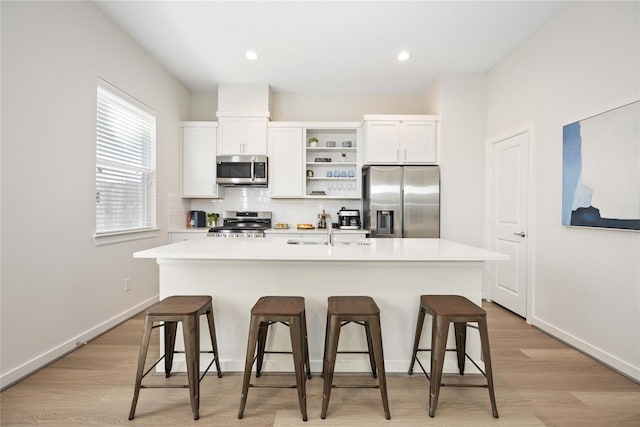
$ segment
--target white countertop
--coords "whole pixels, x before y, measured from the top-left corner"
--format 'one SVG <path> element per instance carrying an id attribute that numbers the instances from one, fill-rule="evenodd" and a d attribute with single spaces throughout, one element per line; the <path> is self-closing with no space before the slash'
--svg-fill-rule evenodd
<path id="1" fill-rule="evenodd" d="M 286 238 L 210 238 L 185 241 L 133 253 L 135 258 L 147 258 L 185 260 L 269 260 L 324 261 L 405 261 L 403 262 L 474 261 L 509 260 L 508 255 L 440 239 L 354 239 L 349 241 L 369 242 L 371 245 L 346 245 L 337 243 L 333 246 L 289 244 Z M 297 239 L 300 240 L 323 240 L 319 237 L 312 238 Z"/>
<path id="2" fill-rule="evenodd" d="M 282 234 L 293 234 L 326 235 L 326 229 L 314 229 L 310 230 L 298 229 L 294 227 L 287 229 L 280 229 L 272 228 L 265 230 L 265 234 L 271 234 L 275 235 Z M 170 229 L 169 233 L 182 233 L 186 232 L 193 233 L 207 233 L 210 227 L 203 227 L 201 228 L 196 228 Z M 335 229 L 334 232 L 336 235 L 343 234 L 368 234 L 370 230 L 360 229 L 351 230 L 345 229 Z"/>
<path id="3" fill-rule="evenodd" d="M 294 227 L 287 229 L 280 229 L 272 228 L 265 230 L 265 234 L 272 234 L 276 235 L 281 234 L 300 234 L 313 236 L 316 235 L 320 235 L 324 236 L 328 233 L 326 229 L 298 229 Z M 334 235 L 349 234 L 355 235 L 364 234 L 368 234 L 370 230 L 358 229 L 334 229 Z"/>

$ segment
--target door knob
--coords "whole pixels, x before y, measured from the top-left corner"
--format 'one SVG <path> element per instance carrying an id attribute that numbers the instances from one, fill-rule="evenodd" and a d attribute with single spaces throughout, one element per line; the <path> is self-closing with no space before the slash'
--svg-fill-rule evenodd
<path id="1" fill-rule="evenodd" d="M 519 233 L 513 233 L 513 235 L 522 237 L 522 238 L 526 237 L 526 233 L 523 231 Z"/>

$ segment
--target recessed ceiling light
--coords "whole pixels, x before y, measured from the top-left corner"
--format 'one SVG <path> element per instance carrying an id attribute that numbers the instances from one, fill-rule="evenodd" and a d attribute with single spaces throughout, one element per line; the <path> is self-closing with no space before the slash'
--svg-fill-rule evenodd
<path id="1" fill-rule="evenodd" d="M 256 52 L 253 50 L 248 50 L 245 54 L 246 58 L 250 60 L 257 60 L 258 56 Z"/>
<path id="2" fill-rule="evenodd" d="M 402 51 L 398 54 L 397 59 L 400 61 L 404 61 L 410 58 L 410 54 L 406 51 Z"/>

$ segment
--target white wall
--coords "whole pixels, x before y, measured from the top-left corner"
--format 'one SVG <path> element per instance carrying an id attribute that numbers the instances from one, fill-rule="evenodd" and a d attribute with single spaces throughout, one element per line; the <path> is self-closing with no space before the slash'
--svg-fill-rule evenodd
<path id="1" fill-rule="evenodd" d="M 434 114 L 425 105 L 423 95 L 419 94 L 298 94 L 270 92 L 270 121 L 361 121 L 364 114 Z M 217 103 L 218 94 L 214 92 L 194 92 L 192 95 L 190 120 L 217 120 L 215 107 Z"/>
<path id="2" fill-rule="evenodd" d="M 479 247 L 484 247 L 484 184 L 485 173 L 484 169 L 486 112 L 486 74 L 482 73 L 443 74 L 439 79 L 438 91 L 441 122 L 441 238 Z"/>
<path id="3" fill-rule="evenodd" d="M 167 236 L 167 193 L 179 193 L 178 158 L 178 121 L 188 119 L 189 91 L 164 70 L 90 2 L 2 2 L 2 78 L 1 251 L 2 256 L 1 287 L 1 385 L 5 386 L 73 348 L 77 340 L 85 340 L 126 318 L 158 297 L 157 266 L 153 261 L 132 260 L 132 252 L 166 243 Z M 94 246 L 95 218 L 95 146 L 96 86 L 98 77 L 102 77 L 155 110 L 157 119 L 158 217 L 159 237 L 98 247 Z M 127 276 L 133 279 L 133 290 L 124 293 L 124 280 Z"/>
<path id="4" fill-rule="evenodd" d="M 190 112 L 188 120 L 195 121 L 217 121 L 216 113 L 218 106 L 218 99 L 217 92 L 211 92 L 195 91 L 191 93 L 190 106 Z"/>
<path id="5" fill-rule="evenodd" d="M 561 227 L 562 126 L 640 99 L 640 14 L 638 2 L 571 2 L 562 12 L 540 31 L 491 70 L 488 75 L 488 136 L 499 135 L 528 121 L 533 121 L 535 132 L 534 148 L 536 193 L 535 280 L 533 291 L 532 323 L 581 349 L 640 381 L 640 232 Z"/>
<path id="6" fill-rule="evenodd" d="M 432 114 L 424 109 L 424 102 L 422 94 L 295 94 L 272 92 L 271 97 L 271 121 L 361 121 L 364 114 Z"/>

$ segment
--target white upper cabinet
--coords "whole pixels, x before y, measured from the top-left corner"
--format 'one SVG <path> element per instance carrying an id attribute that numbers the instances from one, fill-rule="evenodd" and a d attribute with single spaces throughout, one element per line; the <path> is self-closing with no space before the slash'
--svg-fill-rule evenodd
<path id="1" fill-rule="evenodd" d="M 304 173 L 303 168 L 304 163 L 303 156 L 303 127 L 270 127 L 268 134 L 269 188 L 270 197 L 275 198 L 280 198 L 295 197 L 299 198 L 303 196 Z"/>
<path id="2" fill-rule="evenodd" d="M 216 183 L 216 158 L 217 122 L 182 122 L 181 127 L 181 157 L 182 197 L 187 198 L 218 198 L 218 187 Z"/>
<path id="3" fill-rule="evenodd" d="M 268 119 L 265 117 L 219 117 L 218 155 L 267 155 L 267 123 Z"/>
<path id="4" fill-rule="evenodd" d="M 397 162 L 400 157 L 401 136 L 400 125 L 400 121 L 377 120 L 375 121 L 367 121 L 365 125 L 365 163 L 390 162 Z"/>
<path id="5" fill-rule="evenodd" d="M 365 146 L 364 163 L 370 164 L 383 163 L 415 163 L 438 164 L 438 126 L 439 120 L 438 116 L 429 116 L 371 115 L 365 115 Z"/>

